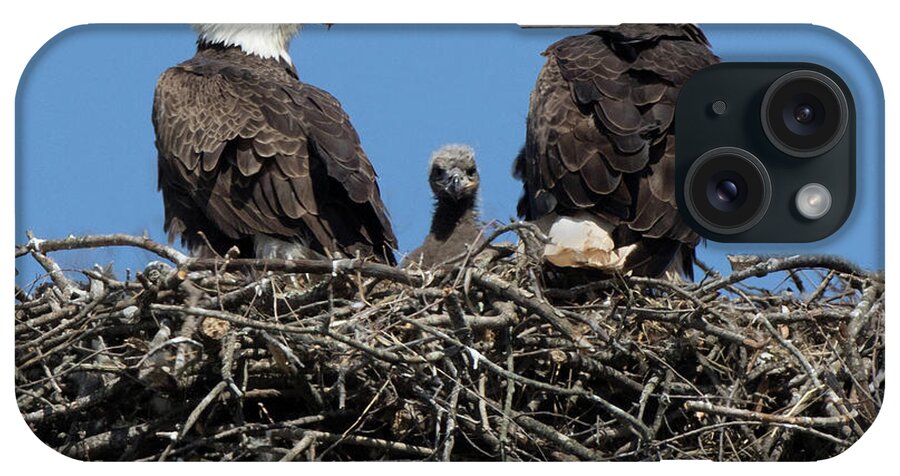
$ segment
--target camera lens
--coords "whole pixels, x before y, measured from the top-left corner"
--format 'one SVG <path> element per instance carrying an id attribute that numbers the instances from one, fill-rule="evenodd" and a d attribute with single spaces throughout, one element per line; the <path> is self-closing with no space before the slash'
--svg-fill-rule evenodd
<path id="1" fill-rule="evenodd" d="M 719 201 L 726 203 L 733 203 L 736 199 L 738 195 L 738 189 L 736 184 L 730 180 L 722 180 L 716 184 L 716 195 Z"/>
<path id="2" fill-rule="evenodd" d="M 794 113 L 794 118 L 798 123 L 805 124 L 810 124 L 815 118 L 815 111 L 812 106 L 805 104 L 801 104 L 795 108 Z"/>
<path id="3" fill-rule="evenodd" d="M 731 147 L 721 147 L 706 152 L 693 163 L 687 173 L 684 186 L 685 200 L 689 213 L 705 228 L 718 234 L 733 234 L 742 232 L 755 225 L 764 215 L 768 207 L 771 196 L 771 183 L 765 168 L 757 158 L 745 150 Z"/>
<path id="4" fill-rule="evenodd" d="M 832 79 L 818 72 L 798 69 L 777 79 L 768 89 L 763 99 L 761 117 L 764 131 L 772 143 L 783 152 L 796 157 L 812 157 L 823 154 L 832 148 L 843 136 L 847 126 L 849 115 L 847 100 L 840 88 Z"/>
<path id="5" fill-rule="evenodd" d="M 706 192 L 708 202 L 715 208 L 721 211 L 728 212 L 733 211 L 742 205 L 747 196 L 747 185 L 745 180 L 740 176 L 732 171 L 725 170 L 715 174 L 707 181 Z"/>

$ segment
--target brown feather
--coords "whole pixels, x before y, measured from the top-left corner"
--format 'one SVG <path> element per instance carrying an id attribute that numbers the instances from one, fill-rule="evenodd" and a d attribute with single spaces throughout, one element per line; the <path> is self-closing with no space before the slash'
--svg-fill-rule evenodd
<path id="1" fill-rule="evenodd" d="M 607 161 L 598 156 L 587 161 L 584 166 L 580 169 L 580 173 L 587 187 L 596 194 L 601 195 L 608 195 L 620 185 L 622 175 L 609 170 L 606 165 Z"/>
<path id="2" fill-rule="evenodd" d="M 623 25 L 596 29 L 590 33 L 568 37 L 554 43 L 543 53 L 547 58 L 531 96 L 525 147 L 516 159 L 515 170 L 524 183 L 524 193 L 517 208 L 524 219 L 534 220 L 553 212 L 562 215 L 571 215 L 578 211 L 589 211 L 602 220 L 626 227 L 644 239 L 654 241 L 638 248 L 644 250 L 637 272 L 655 272 L 672 260 L 671 254 L 686 246 L 690 257 L 699 238 L 681 219 L 676 209 L 674 181 L 674 105 L 680 86 L 696 71 L 717 61 L 703 33 L 695 25 Z M 674 242 L 679 246 L 665 244 L 666 240 Z"/>
<path id="3" fill-rule="evenodd" d="M 235 148 L 235 161 L 241 174 L 248 177 L 256 174 L 261 170 L 263 163 L 263 158 L 258 156 L 250 140 L 239 140 Z M 204 172 L 210 172 L 204 166 Z"/>
<path id="4" fill-rule="evenodd" d="M 359 139 L 340 103 L 326 92 L 298 81 L 293 67 L 283 62 L 245 54 L 237 48 L 201 44 L 195 57 L 166 71 L 159 79 L 154 99 L 153 118 L 159 154 L 159 185 L 166 207 L 165 229 L 192 249 L 202 243 L 197 232 L 214 237 L 213 244 L 219 254 L 260 234 L 286 241 L 308 242 L 313 251 L 328 255 L 361 253 L 392 262 L 396 240 L 378 190 L 374 169 L 362 150 Z M 253 256 L 252 247 L 242 250 L 242 256 Z M 314 177 L 313 166 L 321 172 Z"/>

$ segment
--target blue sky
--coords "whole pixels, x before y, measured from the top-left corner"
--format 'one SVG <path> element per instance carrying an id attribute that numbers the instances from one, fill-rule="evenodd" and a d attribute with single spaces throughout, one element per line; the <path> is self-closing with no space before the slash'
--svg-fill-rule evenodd
<path id="1" fill-rule="evenodd" d="M 344 104 L 379 175 L 381 189 L 403 252 L 416 247 L 427 231 L 432 211 L 425 170 L 431 151 L 448 142 L 463 142 L 475 147 L 483 184 L 481 207 L 483 219 L 510 220 L 522 186 L 510 176 L 512 161 L 523 142 L 529 95 L 543 61 L 540 52 L 556 39 L 584 30 L 562 29 L 521 29 L 513 25 L 477 26 L 404 26 L 336 25 L 330 30 L 315 24 L 304 28 L 289 50 L 302 80 L 328 90 Z M 53 238 L 92 233 L 146 233 L 164 242 L 162 199 L 156 188 L 156 158 L 150 114 L 154 85 L 161 71 L 194 55 L 195 35 L 187 25 L 148 26 L 100 25 L 68 29 L 49 42 L 32 60 L 20 84 L 17 98 L 16 189 L 16 243 L 26 242 L 25 230 L 33 230 L 39 238 Z M 860 129 L 857 196 L 853 215 L 841 231 L 821 242 L 802 245 L 728 245 L 709 243 L 699 250 L 700 258 L 725 270 L 725 253 L 827 253 L 845 256 L 869 268 L 883 268 L 883 130 L 873 125 L 883 116 L 883 97 L 852 47 L 821 30 L 806 28 L 802 34 L 787 26 L 761 28 L 712 25 L 704 27 L 716 53 L 726 61 L 755 60 L 817 61 L 845 77 L 858 104 Z M 139 270 L 156 256 L 143 251 L 123 248 L 56 253 L 55 257 L 65 269 L 115 262 L 116 271 Z M 28 257 L 17 260 L 17 283 L 25 287 L 42 271 Z"/>

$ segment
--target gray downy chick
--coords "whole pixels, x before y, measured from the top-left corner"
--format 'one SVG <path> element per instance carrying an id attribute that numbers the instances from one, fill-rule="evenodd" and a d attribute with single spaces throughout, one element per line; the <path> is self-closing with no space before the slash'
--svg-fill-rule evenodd
<path id="1" fill-rule="evenodd" d="M 482 229 L 476 205 L 480 180 L 475 160 L 474 150 L 469 146 L 461 144 L 447 144 L 433 152 L 429 167 L 429 181 L 435 200 L 435 206 L 430 231 L 421 245 L 407 256 L 400 265 L 405 268 L 415 263 L 424 269 L 430 269 L 462 255 L 480 236 Z"/>

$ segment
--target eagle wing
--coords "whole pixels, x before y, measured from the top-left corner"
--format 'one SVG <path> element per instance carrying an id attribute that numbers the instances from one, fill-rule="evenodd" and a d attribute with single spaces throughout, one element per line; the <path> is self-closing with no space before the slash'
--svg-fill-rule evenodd
<path id="1" fill-rule="evenodd" d="M 188 247 L 198 243 L 197 231 L 203 231 L 211 242 L 245 239 L 260 234 L 301 242 L 324 254 L 333 252 L 374 254 L 392 261 L 396 242 L 376 181 L 376 173 L 361 147 L 359 139 L 340 103 L 327 92 L 295 80 L 285 81 L 225 62 L 193 59 L 166 71 L 158 82 L 152 111 L 159 155 L 159 187 L 163 192 L 166 209 L 165 227 L 172 239 L 177 234 Z"/>
<path id="2" fill-rule="evenodd" d="M 679 88 L 696 71 L 717 61 L 700 30 L 691 25 L 621 25 L 559 40 L 545 51 L 547 62 L 541 71 L 531 97 L 525 148 L 516 161 L 515 172 L 524 182 L 525 192 L 518 206 L 519 215 L 534 220 L 554 211 L 561 214 L 589 211 L 615 226 L 622 225 L 646 238 L 665 238 L 695 245 L 699 237 L 678 217 L 674 190 L 674 108 Z"/>

